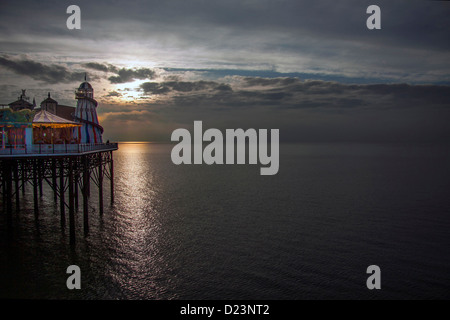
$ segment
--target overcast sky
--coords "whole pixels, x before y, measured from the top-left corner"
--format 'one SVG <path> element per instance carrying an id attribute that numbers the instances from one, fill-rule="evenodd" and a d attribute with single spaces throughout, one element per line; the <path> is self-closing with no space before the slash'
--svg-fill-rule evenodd
<path id="1" fill-rule="evenodd" d="M 173 130 L 179 127 L 191 127 L 194 120 L 203 120 L 204 127 L 233 128 L 278 128 L 283 141 L 448 141 L 450 113 L 450 1 L 402 1 L 260 0 L 92 1 L 1 1 L 0 8 L 0 103 L 6 104 L 15 100 L 23 88 L 39 104 L 49 93 L 62 104 L 76 106 L 73 91 L 83 81 L 85 71 L 95 91 L 101 123 L 105 128 L 105 138 L 113 140 L 168 141 Z M 66 9 L 71 3 L 81 7 L 81 30 L 68 30 Z M 366 9 L 371 3 L 381 7 L 381 30 L 368 30 Z"/>

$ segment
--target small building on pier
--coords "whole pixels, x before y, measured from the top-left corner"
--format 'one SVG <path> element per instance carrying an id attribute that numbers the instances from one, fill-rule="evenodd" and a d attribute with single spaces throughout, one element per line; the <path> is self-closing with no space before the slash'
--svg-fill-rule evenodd
<path id="1" fill-rule="evenodd" d="M 1 149 L 5 149 L 7 147 L 13 147 L 11 148 L 20 147 L 31 146 L 33 142 L 33 129 L 32 122 L 34 118 L 35 112 L 28 109 L 23 109 L 18 111 L 14 111 L 11 109 L 2 109 L 0 112 L 0 143 Z"/>
<path id="2" fill-rule="evenodd" d="M 27 110 L 33 110 L 35 106 L 35 101 L 33 104 L 29 102 L 29 98 L 26 95 L 26 89 L 22 89 L 22 93 L 21 94 L 16 101 L 9 103 L 9 107 L 14 111 Z"/>
<path id="3" fill-rule="evenodd" d="M 57 116 L 65 119 L 70 121 L 74 121 L 74 116 L 76 108 L 74 107 L 64 105 L 60 104 L 60 103 L 52 98 L 50 92 L 48 92 L 48 97 L 44 100 L 41 102 L 40 107 L 33 109 L 36 111 L 46 111 L 51 113 Z"/>

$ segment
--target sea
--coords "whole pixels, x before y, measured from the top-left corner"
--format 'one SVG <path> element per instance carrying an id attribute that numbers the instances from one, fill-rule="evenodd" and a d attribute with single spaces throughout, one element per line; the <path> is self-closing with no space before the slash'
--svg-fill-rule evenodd
<path id="1" fill-rule="evenodd" d="M 374 299 L 450 299 L 450 145 L 434 144 L 282 143 L 280 147 L 280 170 L 275 176 L 260 176 L 260 165 L 174 165 L 170 159 L 172 144 L 127 142 L 119 144 L 119 150 L 114 152 L 115 200 L 111 205 L 108 178 L 104 183 L 104 214 L 99 214 L 97 189 L 92 183 L 89 204 L 89 233 L 84 235 L 82 204 L 76 213 L 76 236 L 74 245 L 70 245 L 68 223 L 62 228 L 58 203 L 54 203 L 52 190 L 44 182 L 44 194 L 39 200 L 40 215 L 35 219 L 31 185 L 27 187 L 18 213 L 13 202 L 12 222 L 7 224 L 5 204 L 0 201 L 0 298 L 38 299 L 137 300 L 269 300 Z M 69 265 L 79 265 L 81 289 L 68 290 L 66 283 Z M 368 290 L 367 281 L 371 274 L 366 271 L 372 265 L 379 266 L 381 289 Z"/>

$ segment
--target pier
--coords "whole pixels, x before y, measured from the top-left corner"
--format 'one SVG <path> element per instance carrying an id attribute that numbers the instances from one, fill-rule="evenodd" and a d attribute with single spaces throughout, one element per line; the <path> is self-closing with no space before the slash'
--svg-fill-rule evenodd
<path id="1" fill-rule="evenodd" d="M 66 227 L 66 213 L 69 217 L 70 243 L 75 244 L 75 214 L 80 211 L 78 203 L 82 202 L 83 226 L 85 236 L 89 231 L 89 209 L 88 204 L 91 193 L 91 181 L 98 190 L 98 211 L 102 216 L 104 205 L 104 192 L 103 188 L 105 180 L 109 180 L 111 205 L 114 201 L 114 170 L 113 151 L 118 149 L 118 143 L 103 143 L 99 144 L 69 144 L 63 145 L 47 144 L 16 146 L 12 148 L 6 148 L 0 149 L 0 185 L 2 193 L 3 205 L 5 206 L 8 224 L 11 223 L 14 205 L 17 212 L 20 210 L 20 197 L 24 195 L 27 190 L 26 186 L 30 186 L 32 190 L 35 217 L 37 220 L 41 213 L 39 207 L 39 198 L 43 196 L 43 182 L 52 189 L 54 202 L 59 204 L 60 219 L 62 228 Z"/>

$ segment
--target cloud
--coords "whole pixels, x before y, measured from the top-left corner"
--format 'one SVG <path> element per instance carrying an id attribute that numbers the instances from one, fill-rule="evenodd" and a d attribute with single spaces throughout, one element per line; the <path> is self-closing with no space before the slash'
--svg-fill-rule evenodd
<path id="1" fill-rule="evenodd" d="M 105 96 L 108 97 L 121 97 L 122 95 L 122 94 L 116 91 L 112 91 L 110 92 Z"/>
<path id="2" fill-rule="evenodd" d="M 285 77 L 283 78 L 271 78 L 251 77 L 247 77 L 243 79 L 245 83 L 245 86 L 270 86 L 279 85 L 286 86 L 300 81 L 300 79 L 296 78 Z"/>
<path id="3" fill-rule="evenodd" d="M 150 79 L 154 79 L 157 75 L 156 71 L 149 68 L 119 68 L 115 65 L 108 63 L 89 62 L 81 64 L 83 67 L 102 72 L 107 73 L 113 73 L 116 75 L 109 76 L 108 79 L 111 84 L 119 84 L 124 83 L 131 82 L 137 79 L 140 80 Z"/>
<path id="4" fill-rule="evenodd" d="M 165 94 L 169 92 L 170 92 L 170 88 L 160 83 L 154 82 L 146 82 L 142 84 L 141 83 L 140 87 L 144 92 L 144 94 Z"/>
<path id="5" fill-rule="evenodd" d="M 207 81 L 201 80 L 199 81 L 168 81 L 159 83 L 157 82 L 146 82 L 141 84 L 140 87 L 145 94 L 166 94 L 170 92 L 181 93 L 186 93 L 200 91 L 233 91 L 230 85 L 213 81 Z"/>
<path id="6" fill-rule="evenodd" d="M 203 81 L 188 82 L 182 81 L 176 81 L 164 82 L 163 85 L 169 87 L 174 91 L 183 92 L 188 92 L 204 90 L 209 89 L 213 89 L 217 86 L 216 82 L 209 81 L 205 81 L 201 80 Z"/>
<path id="7" fill-rule="evenodd" d="M 81 66 L 95 70 L 105 72 L 114 72 L 114 73 L 118 72 L 118 68 L 115 66 L 111 64 L 103 64 L 95 62 L 88 62 L 90 63 L 85 63 Z"/>
<path id="8" fill-rule="evenodd" d="M 107 77 L 111 84 L 119 84 L 124 83 L 131 82 L 137 79 L 141 80 L 150 79 L 154 79 L 157 75 L 156 71 L 148 68 L 133 68 L 135 69 L 127 68 L 119 68 L 113 64 L 93 62 L 89 62 L 82 64 L 83 67 L 107 73 L 115 73 L 115 75 Z"/>
<path id="9" fill-rule="evenodd" d="M 131 69 L 122 68 L 116 71 L 117 75 L 109 77 L 108 80 L 113 84 L 118 84 L 122 83 L 131 82 L 135 80 L 136 79 L 142 80 L 147 79 L 153 79 L 156 77 L 156 73 L 153 69 L 145 68 Z"/>
<path id="10" fill-rule="evenodd" d="M 81 81 L 84 77 L 84 72 L 71 71 L 68 67 L 62 65 L 52 64 L 49 65 L 27 59 L 13 59 L 8 56 L 0 56 L 0 66 L 6 69 L 10 70 L 19 75 L 24 75 L 33 79 L 51 84 L 61 83 L 59 82 L 68 83 L 77 81 Z M 93 80 L 97 79 L 95 76 Z"/>

